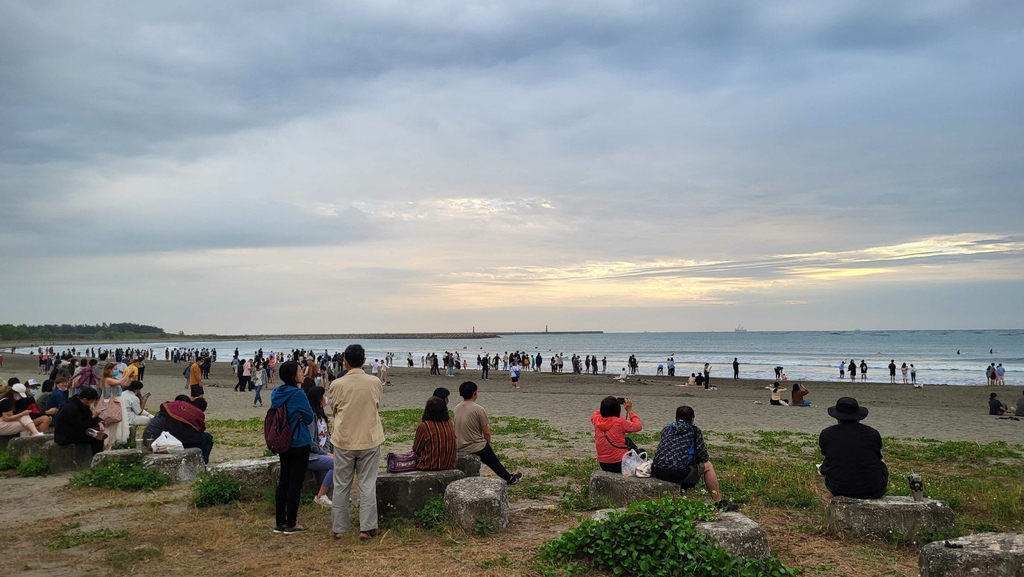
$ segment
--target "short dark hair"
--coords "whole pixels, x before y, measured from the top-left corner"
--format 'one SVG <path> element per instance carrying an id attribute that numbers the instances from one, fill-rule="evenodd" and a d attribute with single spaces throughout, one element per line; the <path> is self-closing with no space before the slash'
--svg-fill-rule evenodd
<path id="1" fill-rule="evenodd" d="M 344 360 L 348 363 L 351 368 L 361 368 L 365 362 L 365 350 L 360 344 L 353 344 L 348 346 L 347 346 L 343 354 Z"/>
<path id="2" fill-rule="evenodd" d="M 993 393 L 990 393 L 990 399 L 993 399 L 997 397 L 997 394 L 995 392 L 991 392 Z"/>
<path id="3" fill-rule="evenodd" d="M 278 371 L 283 384 L 294 386 L 296 385 L 296 377 L 299 365 L 294 361 L 287 361 L 281 365 Z"/>
<path id="4" fill-rule="evenodd" d="M 600 415 L 603 417 L 617 417 L 621 415 L 621 407 L 616 397 L 612 396 L 608 396 L 603 398 L 600 404 Z"/>
<path id="5" fill-rule="evenodd" d="M 94 388 L 90 387 L 84 387 L 77 396 L 82 400 L 95 400 L 99 399 L 99 393 Z"/>
<path id="6" fill-rule="evenodd" d="M 433 391 L 432 396 L 440 398 L 447 404 L 450 393 L 448 389 L 443 387 L 439 387 Z"/>
<path id="7" fill-rule="evenodd" d="M 174 401 L 185 402 L 190 402 L 190 398 L 188 395 L 180 394 L 174 398 Z"/>
<path id="8" fill-rule="evenodd" d="M 683 421 L 687 423 L 692 423 L 695 417 L 694 410 L 690 406 L 685 405 L 677 407 L 676 412 L 676 421 Z"/>
<path id="9" fill-rule="evenodd" d="M 208 403 L 203 397 L 198 397 L 192 400 L 191 399 L 191 404 L 197 408 L 205 413 L 208 407 Z"/>
<path id="10" fill-rule="evenodd" d="M 477 392 L 478 388 L 475 382 L 471 381 L 466 381 L 461 384 L 459 388 L 459 394 L 463 399 L 468 400 Z"/>
<path id="11" fill-rule="evenodd" d="M 446 422 L 450 419 L 445 401 L 441 397 L 433 396 L 427 400 L 423 414 L 422 421 Z"/>

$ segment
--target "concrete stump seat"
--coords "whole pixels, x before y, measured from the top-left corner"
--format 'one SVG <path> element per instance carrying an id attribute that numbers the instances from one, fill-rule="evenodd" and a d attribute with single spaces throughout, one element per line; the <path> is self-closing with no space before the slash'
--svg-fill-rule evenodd
<path id="1" fill-rule="evenodd" d="M 501 479 L 478 477 L 470 477 L 457 480 L 449 484 L 444 494 L 444 507 L 445 517 L 449 522 L 465 531 L 470 533 L 482 530 L 490 532 L 500 532 L 506 530 L 509 524 L 509 509 L 507 483 Z"/>
<path id="2" fill-rule="evenodd" d="M 920 577 L 1024 577 L 1024 534 L 1004 533 L 982 533 L 944 541 L 937 541 L 923 547 L 919 559 Z"/>
<path id="3" fill-rule="evenodd" d="M 460 470 L 464 473 L 465 477 L 473 477 L 480 476 L 481 460 L 479 456 L 466 453 L 468 454 L 458 454 L 457 456 L 455 468 Z"/>
<path id="4" fill-rule="evenodd" d="M 16 437 L 11 439 L 7 447 L 8 452 L 21 462 L 36 455 L 41 455 L 48 465 L 48 473 L 53 474 L 58 474 L 90 468 L 93 456 L 91 449 L 88 445 L 76 445 L 60 446 L 54 443 L 52 435 L 24 437 Z"/>
<path id="5" fill-rule="evenodd" d="M 8 453 L 20 461 L 23 461 L 35 455 L 43 452 L 43 446 L 48 442 L 52 442 L 54 437 L 51 433 L 43 436 L 35 436 L 15 437 L 10 440 L 7 449 Z"/>
<path id="6" fill-rule="evenodd" d="M 869 536 L 891 541 L 894 540 L 909 544 L 916 544 L 920 533 L 927 529 L 951 528 L 954 524 L 954 514 L 946 502 L 930 499 L 915 502 L 910 496 L 895 496 L 876 499 L 855 499 L 844 497 L 833 497 L 826 506 L 826 522 L 829 529 L 838 534 L 857 536 Z"/>
<path id="7" fill-rule="evenodd" d="M 459 469 L 436 471 L 415 471 L 395 474 L 383 473 L 378 475 L 376 483 L 376 496 L 378 513 L 383 516 L 412 518 L 414 513 L 422 509 L 427 502 L 438 496 L 445 495 L 447 487 L 453 482 L 464 478 L 465 474 Z"/>
<path id="8" fill-rule="evenodd" d="M 206 467 L 202 457 L 202 451 L 198 448 L 188 448 L 183 451 L 170 453 L 153 453 L 144 455 L 142 461 L 143 468 L 154 469 L 170 477 L 173 484 L 191 484 L 198 479 L 199 474 L 206 471 Z"/>
<path id="9" fill-rule="evenodd" d="M 653 500 L 668 496 L 681 496 L 680 485 L 651 477 L 647 478 L 627 477 L 621 474 L 599 470 L 593 472 L 590 479 L 589 489 L 590 499 L 595 505 L 609 507 L 624 507 L 633 502 L 645 500 Z"/>
<path id="10" fill-rule="evenodd" d="M 272 467 L 279 464 L 279 457 L 264 457 L 251 459 L 226 462 L 210 466 L 209 470 L 210 474 L 222 474 L 239 481 L 242 489 L 242 499 L 251 500 L 261 498 L 268 487 L 273 487 L 277 479 L 276 470 Z"/>
<path id="11" fill-rule="evenodd" d="M 706 536 L 712 544 L 740 557 L 760 559 L 769 557 L 771 553 L 766 534 L 755 521 L 738 512 L 724 512 L 719 514 L 719 518 L 714 521 L 702 522 L 695 525 L 696 533 Z M 607 521 L 610 513 L 622 512 L 625 508 L 612 508 L 594 511 L 591 515 L 591 519 L 598 521 Z"/>
<path id="12" fill-rule="evenodd" d="M 711 543 L 731 553 L 740 557 L 761 559 L 769 557 L 771 554 L 765 531 L 755 522 L 748 517 L 738 512 L 724 512 L 719 514 L 719 520 L 699 523 L 695 525 L 696 532 L 708 538 Z"/>
<path id="13" fill-rule="evenodd" d="M 93 468 L 114 463 L 130 464 L 135 463 L 141 463 L 146 452 L 138 449 L 124 449 L 122 450 L 113 450 L 103 451 L 93 456 L 91 462 L 91 467 Z"/>
<path id="14" fill-rule="evenodd" d="M 0 451 L 3 451 L 7 449 L 8 445 L 11 440 L 19 438 L 19 435 L 5 435 L 0 437 Z"/>

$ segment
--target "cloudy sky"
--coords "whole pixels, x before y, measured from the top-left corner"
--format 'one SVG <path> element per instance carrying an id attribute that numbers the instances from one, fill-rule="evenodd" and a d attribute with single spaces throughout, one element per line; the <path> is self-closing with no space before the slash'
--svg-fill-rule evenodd
<path id="1" fill-rule="evenodd" d="M 175 332 L 258 333 L 584 329 L 612 331 L 828 329 L 1024 328 L 1024 4 L 1017 1 L 821 2 L 494 1 L 249 2 L 0 2 L 0 323 L 142 322 Z"/>

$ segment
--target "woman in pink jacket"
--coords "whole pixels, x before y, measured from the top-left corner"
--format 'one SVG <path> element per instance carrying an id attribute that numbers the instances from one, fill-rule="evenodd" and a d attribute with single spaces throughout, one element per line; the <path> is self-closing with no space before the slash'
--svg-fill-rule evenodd
<path id="1" fill-rule="evenodd" d="M 629 450 L 626 439 L 626 433 L 638 432 L 642 430 L 642 424 L 638 416 L 632 412 L 632 403 L 630 399 L 608 396 L 601 401 L 600 408 L 591 415 L 591 421 L 595 429 L 595 442 L 598 462 L 602 470 L 615 473 L 621 473 L 621 459 Z M 620 415 L 624 408 L 625 416 Z"/>

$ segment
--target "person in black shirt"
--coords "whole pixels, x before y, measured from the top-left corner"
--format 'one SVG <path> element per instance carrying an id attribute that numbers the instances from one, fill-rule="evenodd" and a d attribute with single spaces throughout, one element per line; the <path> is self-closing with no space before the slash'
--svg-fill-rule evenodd
<path id="1" fill-rule="evenodd" d="M 838 424 L 826 428 L 819 434 L 819 447 L 824 458 L 819 471 L 825 478 L 825 484 L 831 496 L 842 496 L 861 499 L 876 499 L 885 495 L 888 481 L 888 469 L 882 458 L 882 442 L 880 434 L 874 428 L 860 423 L 868 414 L 868 408 L 859 406 L 855 398 L 841 397 L 834 406 L 827 409 L 829 415 L 838 420 Z"/>
<path id="2" fill-rule="evenodd" d="M 95 389 L 88 387 L 67 401 L 63 408 L 59 410 L 54 420 L 54 442 L 58 445 L 63 446 L 75 444 L 86 444 L 90 446 L 94 455 L 103 450 L 103 440 L 106 436 L 102 421 L 97 417 L 93 415 L 92 407 L 98 403 L 99 395 Z M 88 429 L 94 429 L 100 432 L 98 438 L 87 433 Z"/>

